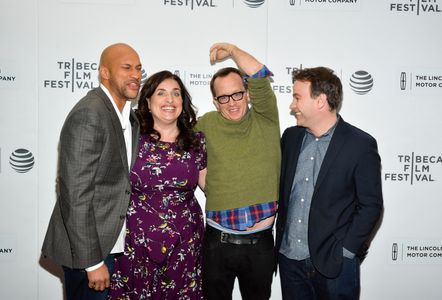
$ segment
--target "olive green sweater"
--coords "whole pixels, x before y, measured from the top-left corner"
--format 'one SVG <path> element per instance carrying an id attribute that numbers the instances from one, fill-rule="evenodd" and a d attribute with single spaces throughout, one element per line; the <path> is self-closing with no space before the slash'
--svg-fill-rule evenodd
<path id="1" fill-rule="evenodd" d="M 268 78 L 248 78 L 249 93 L 251 101 L 251 108 L 245 116 L 239 121 L 226 120 L 218 111 L 209 112 L 199 118 L 195 129 L 205 132 L 208 160 L 205 190 L 206 200 L 206 211 L 218 211 L 247 206 L 255 204 L 269 202 L 277 200 L 278 194 L 280 163 L 280 131 L 276 98 L 273 92 Z"/>

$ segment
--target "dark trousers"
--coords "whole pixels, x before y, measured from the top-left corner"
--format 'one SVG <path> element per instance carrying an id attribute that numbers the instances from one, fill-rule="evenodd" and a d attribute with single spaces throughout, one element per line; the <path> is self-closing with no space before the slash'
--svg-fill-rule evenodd
<path id="1" fill-rule="evenodd" d="M 66 296 L 66 300 L 104 300 L 107 298 L 108 288 L 101 292 L 96 291 L 93 289 L 89 288 L 88 283 L 87 272 L 83 269 L 73 269 L 63 266 L 64 274 L 64 280 Z M 115 255 L 111 254 L 106 258 L 105 263 L 107 265 L 110 275 L 112 274 L 114 259 Z"/>
<path id="2" fill-rule="evenodd" d="M 309 258 L 299 261 L 290 259 L 279 253 L 278 256 L 278 262 L 280 273 L 282 296 L 283 300 L 355 300 L 359 299 L 360 293 L 360 261 L 358 257 L 353 259 L 343 258 L 343 264 L 341 274 L 336 278 L 331 279 L 323 276 L 315 269 Z"/>
<path id="3" fill-rule="evenodd" d="M 238 278 L 240 292 L 243 300 L 252 300 L 269 299 L 271 294 L 271 286 L 273 275 L 275 269 L 274 242 L 271 228 L 253 236 L 257 238 L 255 244 L 236 244 L 229 242 L 221 241 L 220 236 L 220 231 L 210 226 L 206 226 L 203 247 L 203 285 L 204 299 L 209 300 L 227 300 L 232 299 L 232 294 L 235 278 Z"/>

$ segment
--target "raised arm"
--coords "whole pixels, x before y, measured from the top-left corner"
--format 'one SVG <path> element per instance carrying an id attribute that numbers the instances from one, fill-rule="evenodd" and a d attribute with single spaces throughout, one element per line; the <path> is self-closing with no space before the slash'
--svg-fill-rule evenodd
<path id="1" fill-rule="evenodd" d="M 257 59 L 248 53 L 234 45 L 229 43 L 215 43 L 210 49 L 210 60 L 212 64 L 222 61 L 231 57 L 235 62 L 240 70 L 250 76 L 258 72 L 263 66 Z"/>

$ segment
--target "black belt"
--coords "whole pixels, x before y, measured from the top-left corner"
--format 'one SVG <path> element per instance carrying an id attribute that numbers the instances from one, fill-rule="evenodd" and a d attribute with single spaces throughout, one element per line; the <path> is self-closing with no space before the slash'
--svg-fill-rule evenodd
<path id="1" fill-rule="evenodd" d="M 272 229 L 270 228 L 262 231 L 249 234 L 234 234 L 226 232 L 221 231 L 207 224 L 206 228 L 206 232 L 220 240 L 221 243 L 229 243 L 239 245 L 253 245 L 258 243 L 259 239 L 263 237 L 272 233 Z"/>

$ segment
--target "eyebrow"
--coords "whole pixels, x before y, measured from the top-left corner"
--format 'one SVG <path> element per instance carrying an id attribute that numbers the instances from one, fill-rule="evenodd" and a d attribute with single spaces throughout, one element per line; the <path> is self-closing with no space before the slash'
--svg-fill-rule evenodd
<path id="1" fill-rule="evenodd" d="M 131 67 L 133 65 L 130 63 L 122 63 L 121 66 L 127 66 Z M 135 67 L 142 67 L 142 66 L 141 62 L 140 64 L 135 65 Z"/>
<path id="2" fill-rule="evenodd" d="M 173 88 L 172 91 L 181 91 L 181 89 L 179 88 Z M 157 88 L 158 91 L 166 91 L 166 89 L 162 88 Z"/>

